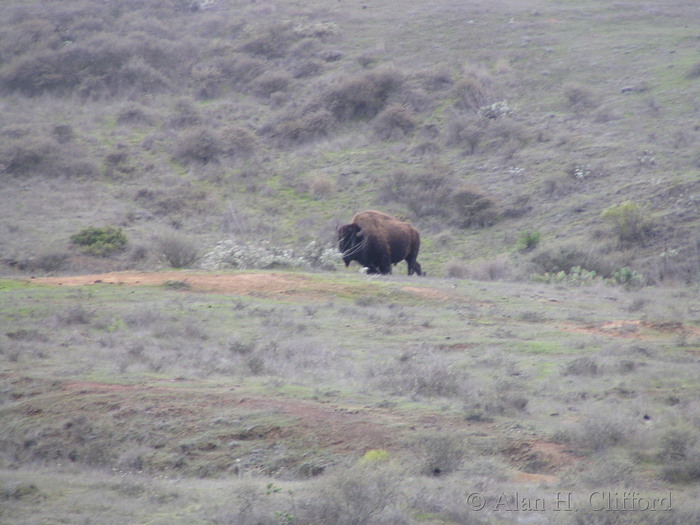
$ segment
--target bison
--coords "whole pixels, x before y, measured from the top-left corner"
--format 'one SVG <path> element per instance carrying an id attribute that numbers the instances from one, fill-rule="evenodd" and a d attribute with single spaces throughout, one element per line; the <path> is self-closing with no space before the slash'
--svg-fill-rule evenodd
<path id="1" fill-rule="evenodd" d="M 371 210 L 367 210 L 359 213 L 354 216 L 351 223 L 339 227 L 337 231 L 339 250 L 347 267 L 353 260 L 368 268 L 368 273 L 374 273 L 387 274 L 391 273 L 391 265 L 406 259 L 408 266 L 408 275 L 416 274 L 423 275 L 420 264 L 416 260 L 420 244 L 419 232 L 411 225 L 384 213 Z"/>

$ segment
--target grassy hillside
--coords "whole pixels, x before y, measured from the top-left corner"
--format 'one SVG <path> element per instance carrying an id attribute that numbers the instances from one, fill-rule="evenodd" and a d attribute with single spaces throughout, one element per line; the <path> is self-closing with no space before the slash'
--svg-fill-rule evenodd
<path id="1" fill-rule="evenodd" d="M 16 523 L 60 523 L 343 524 L 465 524 L 694 523 L 698 520 L 697 485 L 699 468 L 697 351 L 700 339 L 696 292 L 667 289 L 630 292 L 601 285 L 579 287 L 425 279 L 324 274 L 174 272 L 120 273 L 95 277 L 3 281 L 0 346 L 0 419 L 0 521 Z M 627 492 L 649 501 L 671 496 L 672 511 L 635 506 L 626 512 L 602 511 L 594 495 Z M 556 494 L 567 494 L 579 512 L 565 512 Z M 532 514 L 523 507 L 522 498 L 542 507 Z"/>
<path id="2" fill-rule="evenodd" d="M 692 1 L 461 1 L 405 2 L 181 0 L 6 0 L 0 10 L 0 477 L 0 523 L 157 523 L 262 525 L 683 524 L 699 522 L 700 428 L 698 383 L 700 242 L 700 57 L 700 12 Z M 334 229 L 368 207 L 410 220 L 422 234 L 420 261 L 428 277 L 362 275 L 339 264 Z"/>
<path id="3" fill-rule="evenodd" d="M 607 277 L 627 266 L 651 283 L 667 279 L 694 281 L 698 275 L 698 105 L 697 10 L 692 2 L 545 2 L 433 3 L 255 2 L 170 0 L 105 2 L 7 2 L 0 25 L 0 102 L 2 106 L 0 162 L 3 220 L 0 232 L 6 269 L 63 272 L 162 265 L 162 238 L 175 240 L 202 255 L 222 239 L 296 247 L 332 241 L 334 228 L 363 208 L 378 208 L 412 220 L 424 235 L 422 262 L 431 275 L 522 278 L 579 266 Z M 104 258 L 84 257 L 70 242 L 70 237 L 86 227 L 120 226 L 128 237 L 129 249 Z M 528 232 L 540 238 L 525 249 L 518 243 Z"/>

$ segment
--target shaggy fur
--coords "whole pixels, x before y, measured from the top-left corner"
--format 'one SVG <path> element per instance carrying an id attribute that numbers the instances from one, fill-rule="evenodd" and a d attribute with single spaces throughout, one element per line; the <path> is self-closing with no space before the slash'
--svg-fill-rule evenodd
<path id="1" fill-rule="evenodd" d="M 416 260 L 420 245 L 420 239 L 418 231 L 410 224 L 378 211 L 369 210 L 356 214 L 353 218 L 351 223 L 340 227 L 338 231 L 339 250 L 347 267 L 353 260 L 368 268 L 368 273 L 376 273 L 387 274 L 391 273 L 391 265 L 406 259 L 408 266 L 408 275 L 416 274 L 423 275 L 420 264 Z"/>

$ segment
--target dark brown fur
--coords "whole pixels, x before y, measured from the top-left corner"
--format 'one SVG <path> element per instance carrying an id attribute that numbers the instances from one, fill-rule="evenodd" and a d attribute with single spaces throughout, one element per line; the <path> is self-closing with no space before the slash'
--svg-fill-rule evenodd
<path id="1" fill-rule="evenodd" d="M 391 265 L 406 259 L 408 266 L 408 275 L 415 273 L 422 275 L 421 265 L 416 260 L 420 245 L 420 239 L 418 231 L 411 225 L 384 213 L 372 210 L 368 210 L 354 215 L 351 223 L 343 226 L 338 229 L 339 248 L 346 266 L 353 260 L 368 268 L 369 273 L 376 273 L 387 274 L 391 273 Z"/>

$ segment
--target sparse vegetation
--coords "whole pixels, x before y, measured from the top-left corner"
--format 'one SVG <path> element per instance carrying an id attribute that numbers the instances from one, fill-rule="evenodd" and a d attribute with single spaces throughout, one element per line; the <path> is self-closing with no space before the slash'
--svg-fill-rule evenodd
<path id="1" fill-rule="evenodd" d="M 2 199 L 0 286 L 0 520 L 13 523 L 174 523 L 312 525 L 323 523 L 389 525 L 448 524 L 493 525 L 528 520 L 548 525 L 700 522 L 697 351 L 700 341 L 697 299 L 700 276 L 698 119 L 696 42 L 699 12 L 693 2 L 518 2 L 225 2 L 218 0 L 6 0 L 0 18 L 0 191 Z M 371 207 L 412 222 L 421 233 L 420 260 L 429 277 L 361 275 L 339 262 L 333 228 Z M 635 492 L 657 498 L 673 494 L 673 512 L 592 512 L 588 507 L 590 491 Z M 495 497 L 514 494 L 546 498 L 546 512 L 495 512 Z M 581 512 L 551 512 L 551 494 L 572 493 Z M 473 492 L 487 497 L 484 511 L 475 511 L 466 498 Z"/>

